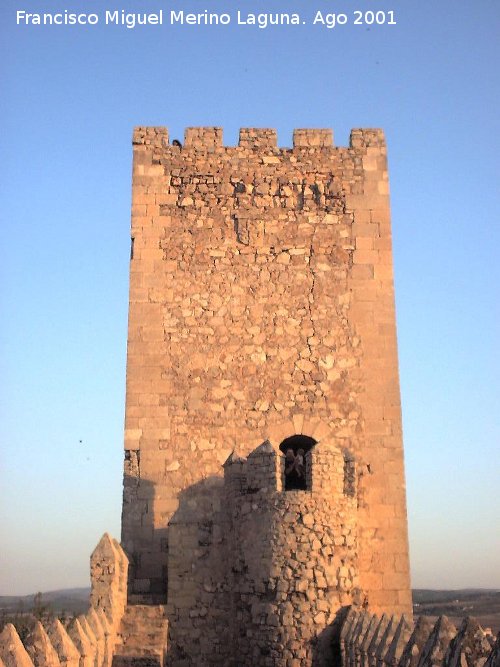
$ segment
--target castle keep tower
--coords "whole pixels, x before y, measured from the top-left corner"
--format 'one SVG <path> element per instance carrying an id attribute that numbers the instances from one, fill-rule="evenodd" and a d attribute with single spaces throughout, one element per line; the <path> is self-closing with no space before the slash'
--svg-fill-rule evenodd
<path id="1" fill-rule="evenodd" d="M 273 129 L 241 129 L 238 147 L 224 147 L 221 128 L 188 128 L 183 146 L 170 144 L 166 128 L 140 128 L 134 131 L 133 198 L 122 543 L 131 563 L 129 601 L 167 603 L 170 627 L 169 652 L 172 664 L 215 665 L 296 665 L 327 664 L 327 631 L 340 607 L 354 602 L 374 612 L 411 613 L 405 490 L 394 303 L 386 146 L 381 130 L 352 130 L 349 148 L 334 148 L 331 130 L 295 130 L 292 149 L 278 148 Z M 289 450 L 304 457 L 302 486 L 290 485 L 284 456 Z"/>

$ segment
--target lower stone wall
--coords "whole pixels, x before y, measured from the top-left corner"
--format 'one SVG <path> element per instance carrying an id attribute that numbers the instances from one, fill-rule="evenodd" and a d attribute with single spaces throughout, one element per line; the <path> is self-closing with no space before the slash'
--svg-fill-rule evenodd
<path id="1" fill-rule="evenodd" d="M 42 623 L 38 621 L 23 644 L 13 624 L 6 624 L 0 635 L 0 667 L 112 667 L 116 647 L 121 623 L 126 607 L 127 576 L 128 560 L 119 543 L 105 533 L 91 556 L 91 606 L 87 613 L 74 618 L 66 628 L 58 619 Z"/>
<path id="2" fill-rule="evenodd" d="M 476 619 L 469 617 L 464 619 L 458 631 L 446 616 L 442 616 L 435 622 L 424 616 L 419 617 L 414 624 L 403 616 L 397 617 L 378 616 L 350 608 L 342 625 L 340 636 L 341 667 L 500 667 L 500 635 L 496 638 L 491 634 L 483 631 Z"/>
<path id="3" fill-rule="evenodd" d="M 263 589 L 253 588 L 245 575 L 235 587 L 237 577 L 230 582 L 232 623 L 218 626 L 217 641 L 234 647 L 216 664 L 263 667 L 300 667 L 306 663 L 317 667 L 500 667 L 500 633 L 497 638 L 482 629 L 476 619 L 467 616 L 458 630 L 444 615 L 434 622 L 422 615 L 414 623 L 403 616 L 378 616 L 354 607 L 345 607 L 333 618 L 322 611 L 323 597 L 300 590 L 310 577 L 300 569 L 299 558 L 296 572 L 290 567 L 290 577 L 277 577 L 276 589 L 291 600 L 289 604 L 274 593 L 269 597 L 269 580 L 263 581 Z M 59 620 L 36 624 L 23 644 L 13 624 L 7 624 L 0 634 L 0 667 L 160 667 L 164 667 L 165 653 L 171 667 L 210 664 L 209 656 L 216 646 L 201 643 L 197 661 L 190 660 L 174 651 L 167 652 L 167 620 L 163 606 L 126 605 L 128 560 L 118 542 L 105 533 L 91 557 L 92 592 L 90 609 L 65 627 Z M 303 566 L 311 569 L 316 588 L 321 592 L 321 578 L 328 580 L 328 572 L 318 572 L 322 563 L 314 563 L 309 552 Z M 272 516 L 280 515 L 286 529 L 285 513 L 293 515 L 291 495 L 287 507 L 275 506 Z M 280 533 L 273 518 L 271 522 L 276 539 L 290 540 L 291 531 Z M 232 518 L 243 524 L 246 520 L 243 506 L 232 506 L 236 513 Z M 308 533 L 308 541 L 300 542 L 300 530 L 295 550 L 298 554 L 299 546 L 320 538 Z M 280 563 L 273 558 L 270 562 L 282 573 L 290 564 Z M 322 641 L 318 641 L 318 633 L 308 631 L 323 626 Z M 244 562 L 241 553 L 244 572 L 250 572 L 251 562 Z M 240 628 L 240 639 L 235 632 L 236 627 Z M 234 652 L 239 656 L 236 660 L 230 655 Z"/>

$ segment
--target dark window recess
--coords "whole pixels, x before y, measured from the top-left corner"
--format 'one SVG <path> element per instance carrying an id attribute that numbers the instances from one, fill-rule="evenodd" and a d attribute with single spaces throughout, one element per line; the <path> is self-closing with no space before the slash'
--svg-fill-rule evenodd
<path id="1" fill-rule="evenodd" d="M 309 467 L 310 461 L 306 455 L 317 442 L 314 438 L 303 435 L 295 435 L 287 438 L 280 443 L 280 449 L 283 453 L 285 457 L 285 473 L 284 486 L 285 490 L 308 490 L 308 482 L 311 478 Z"/>
<path id="2" fill-rule="evenodd" d="M 130 259 L 132 260 L 134 257 L 134 237 L 131 237 L 130 254 Z"/>

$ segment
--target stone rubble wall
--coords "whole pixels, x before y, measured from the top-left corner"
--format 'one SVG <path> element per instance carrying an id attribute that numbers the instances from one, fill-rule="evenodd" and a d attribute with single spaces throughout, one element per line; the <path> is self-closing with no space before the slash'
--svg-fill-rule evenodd
<path id="1" fill-rule="evenodd" d="M 13 624 L 7 624 L 0 635 L 0 667 L 111 667 L 121 622 L 126 606 L 127 576 L 128 560 L 119 543 L 105 533 L 91 556 L 91 605 L 89 610 L 72 621 L 67 628 L 57 619 L 43 623 L 38 622 L 23 644 Z"/>
<path id="2" fill-rule="evenodd" d="M 233 634 L 237 651 L 235 664 L 271 666 L 293 664 L 302 667 L 313 665 L 320 667 L 331 664 L 329 628 L 341 606 L 360 600 L 357 560 L 356 498 L 344 495 L 344 458 L 339 450 L 322 442 L 311 450 L 308 469 L 312 471 L 312 488 L 308 491 L 280 491 L 277 482 L 283 480 L 280 463 L 284 461 L 269 443 L 265 443 L 250 454 L 243 466 L 244 484 L 235 494 L 230 484 L 226 506 L 231 508 L 230 530 L 234 537 L 231 589 L 233 598 L 232 613 Z M 225 466 L 226 479 L 230 480 L 235 462 Z"/>
<path id="3" fill-rule="evenodd" d="M 187 128 L 182 146 L 171 143 L 166 127 L 138 127 L 134 133 L 133 182 L 122 543 L 131 563 L 130 592 L 146 602 L 165 603 L 167 587 L 174 594 L 166 564 L 171 546 L 171 521 L 186 497 L 203 489 L 205 507 L 220 503 L 218 482 L 209 490 L 206 480 L 220 476 L 220 466 L 235 447 L 246 456 L 264 439 L 302 434 L 317 439 L 331 438 L 356 456 L 362 476 L 358 501 L 358 575 L 372 612 L 411 613 L 405 495 L 392 268 L 391 236 L 385 139 L 381 130 L 352 130 L 349 147 L 335 147 L 331 130 L 295 130 L 292 148 L 278 148 L 275 130 L 242 128 L 237 146 L 224 146 L 221 128 Z"/>
<path id="4" fill-rule="evenodd" d="M 351 607 L 348 611 L 340 632 L 340 650 L 342 667 L 500 667 L 500 635 L 495 639 L 493 635 L 485 633 L 475 618 L 469 617 L 464 619 L 458 631 L 446 616 L 441 616 L 435 623 L 423 615 L 413 623 L 404 616 L 397 617 L 377 616 Z"/>

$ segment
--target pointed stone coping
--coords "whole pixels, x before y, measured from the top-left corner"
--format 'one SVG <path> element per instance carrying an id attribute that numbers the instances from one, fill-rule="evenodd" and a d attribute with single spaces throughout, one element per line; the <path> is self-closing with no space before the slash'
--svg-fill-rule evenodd
<path id="1" fill-rule="evenodd" d="M 482 665 L 491 652 L 491 645 L 479 622 L 474 617 L 466 617 L 461 624 L 458 634 L 451 641 L 446 654 L 444 664 L 448 667 L 461 667 L 465 664 L 470 665 Z"/>
<path id="2" fill-rule="evenodd" d="M 89 614 L 90 619 L 93 613 L 99 623 L 103 634 L 105 650 L 104 655 L 103 667 L 111 667 L 115 643 L 116 643 L 116 634 L 113 630 L 109 622 L 103 609 L 97 609 L 91 608 Z"/>
<path id="3" fill-rule="evenodd" d="M 234 464 L 243 464 L 247 461 L 246 460 L 245 458 L 237 454 L 235 450 L 234 449 L 223 464 L 222 464 L 224 468 L 225 468 Z"/>
<path id="4" fill-rule="evenodd" d="M 106 634 L 109 634 L 109 629 L 106 633 L 105 627 L 103 625 L 103 616 L 100 616 L 96 610 L 92 606 L 86 614 L 86 619 L 94 635 L 97 642 L 104 642 Z"/>
<path id="5" fill-rule="evenodd" d="M 426 616 L 420 616 L 417 620 L 413 631 L 408 642 L 403 651 L 398 667 L 417 667 L 423 649 L 432 630 L 432 623 Z"/>
<path id="6" fill-rule="evenodd" d="M 61 622 L 58 619 L 45 625 L 45 629 L 52 644 L 58 655 L 60 662 L 65 667 L 79 667 L 80 657 L 80 653 L 69 636 Z"/>
<path id="7" fill-rule="evenodd" d="M 384 657 L 384 663 L 391 667 L 396 667 L 405 647 L 407 644 L 411 636 L 413 628 L 413 624 L 409 622 L 403 614 L 398 624 L 391 643 Z"/>
<path id="8" fill-rule="evenodd" d="M 382 662 L 388 647 L 392 641 L 396 630 L 397 624 L 395 617 L 392 615 L 384 631 L 381 636 L 380 640 L 377 646 L 374 654 L 378 661 Z"/>
<path id="9" fill-rule="evenodd" d="M 349 650 L 352 654 L 353 658 L 356 650 L 369 624 L 370 618 L 371 620 L 371 615 L 365 612 L 361 612 L 358 619 L 356 626 L 348 642 Z"/>
<path id="10" fill-rule="evenodd" d="M 33 630 L 28 636 L 25 645 L 27 651 L 36 667 L 61 667 L 59 657 L 48 636 L 42 624 L 38 621 Z"/>
<path id="11" fill-rule="evenodd" d="M 120 600 L 123 595 L 123 602 L 125 602 L 126 592 L 126 581 L 129 561 L 123 549 L 119 543 L 106 532 L 101 538 L 98 544 L 92 553 L 90 559 L 91 565 L 92 585 L 90 598 L 91 604 L 96 609 L 103 606 L 109 622 L 113 625 L 115 613 L 121 614 L 120 606 L 121 606 Z M 99 568 L 99 564 L 104 561 L 111 561 L 115 567 L 114 571 L 111 571 L 109 576 L 116 580 L 116 589 L 114 584 L 109 587 L 103 586 L 101 581 L 94 581 L 93 576 L 94 567 Z M 105 604 L 103 604 L 102 596 L 105 588 L 109 588 L 107 592 L 104 596 L 105 600 Z M 114 596 L 114 592 L 118 594 L 118 599 Z"/>
<path id="12" fill-rule="evenodd" d="M 343 641 L 341 641 L 341 648 L 343 652 L 343 655 L 346 659 L 348 661 L 352 645 L 352 640 L 354 636 L 361 614 L 358 610 L 354 610 L 351 618 L 350 625 L 346 630 L 344 636 Z"/>
<path id="13" fill-rule="evenodd" d="M 95 634 L 85 615 L 81 615 L 77 618 L 82 628 L 89 639 L 93 652 L 94 658 L 97 664 L 101 664 L 103 656 L 103 649 L 102 640 L 100 645 Z"/>
<path id="14" fill-rule="evenodd" d="M 389 620 L 385 612 L 381 617 L 376 628 L 374 632 L 370 643 L 367 649 L 367 655 L 368 657 L 376 655 L 377 648 L 384 633 L 389 623 Z"/>
<path id="15" fill-rule="evenodd" d="M 90 558 L 91 562 L 99 560 L 103 557 L 113 557 L 128 563 L 128 559 L 119 542 L 106 532 L 103 535 L 92 553 Z"/>
<path id="16" fill-rule="evenodd" d="M 268 456 L 275 456 L 276 454 L 275 450 L 270 441 L 267 438 L 264 442 L 255 449 L 248 455 L 248 459 L 259 456 L 263 455 Z"/>
<path id="17" fill-rule="evenodd" d="M 0 657 L 3 661 L 6 667 L 34 667 L 32 660 L 24 647 L 13 624 L 7 623 L 0 634 Z"/>
<path id="18" fill-rule="evenodd" d="M 451 641 L 457 635 L 457 628 L 451 623 L 447 617 L 443 615 L 438 618 L 423 648 L 419 664 L 423 667 L 430 667 L 436 665 L 442 665 L 446 652 Z"/>
<path id="19" fill-rule="evenodd" d="M 359 648 L 362 653 L 366 653 L 376 630 L 379 622 L 378 616 L 374 614 L 371 617 L 369 621 L 368 626 L 360 643 Z"/>
<path id="20" fill-rule="evenodd" d="M 341 630 L 340 634 L 340 638 L 341 642 L 345 642 L 353 628 L 356 622 L 359 612 L 352 607 L 350 607 L 348 611 Z"/>
<path id="21" fill-rule="evenodd" d="M 68 628 L 68 633 L 79 652 L 81 656 L 80 667 L 93 667 L 95 655 L 95 650 L 90 641 L 78 618 L 71 622 Z"/>

